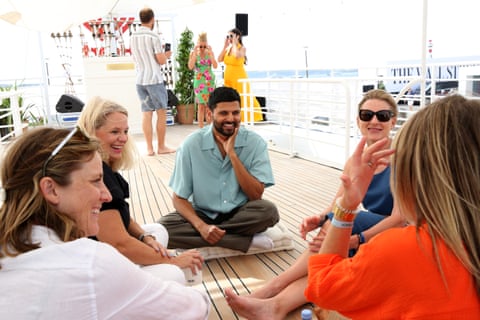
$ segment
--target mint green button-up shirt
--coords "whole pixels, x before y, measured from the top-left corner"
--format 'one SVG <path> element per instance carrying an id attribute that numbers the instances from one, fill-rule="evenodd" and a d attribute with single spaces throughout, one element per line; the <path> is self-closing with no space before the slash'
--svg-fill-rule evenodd
<path id="1" fill-rule="evenodd" d="M 169 185 L 178 196 L 189 200 L 195 209 L 204 213 L 211 218 L 215 219 L 220 214 L 229 212 L 245 204 L 248 200 L 247 196 L 241 189 L 236 177 L 229 156 L 223 158 L 214 140 L 212 129 L 212 124 L 190 134 L 177 150 L 175 166 Z M 255 132 L 240 127 L 235 143 L 235 150 L 240 160 L 251 175 L 268 187 L 274 185 L 274 180 L 266 142 Z"/>

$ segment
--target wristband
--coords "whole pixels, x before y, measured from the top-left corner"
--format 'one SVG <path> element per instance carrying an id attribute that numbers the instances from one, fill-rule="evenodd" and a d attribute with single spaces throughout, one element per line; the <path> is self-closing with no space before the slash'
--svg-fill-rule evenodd
<path id="1" fill-rule="evenodd" d="M 336 217 L 334 217 L 331 222 L 331 226 L 332 225 L 338 228 L 353 228 L 354 223 L 352 222 L 354 221 L 347 221 L 337 220 Z"/>

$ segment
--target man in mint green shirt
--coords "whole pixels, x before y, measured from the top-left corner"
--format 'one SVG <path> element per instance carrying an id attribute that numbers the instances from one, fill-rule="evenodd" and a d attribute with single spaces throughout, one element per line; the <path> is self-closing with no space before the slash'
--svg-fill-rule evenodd
<path id="1" fill-rule="evenodd" d="M 173 204 L 176 211 L 161 218 L 159 222 L 163 224 L 169 232 L 169 247 L 186 249 L 210 246 L 219 246 L 246 252 L 250 246 L 255 234 L 262 232 L 277 223 L 279 219 L 278 210 L 273 203 L 262 198 L 264 188 L 274 185 L 274 180 L 266 143 L 259 135 L 240 126 L 240 96 L 236 90 L 228 87 L 219 87 L 212 92 L 208 104 L 212 117 L 212 124 L 191 134 L 177 150 L 175 167 L 169 184 L 173 191 Z"/>

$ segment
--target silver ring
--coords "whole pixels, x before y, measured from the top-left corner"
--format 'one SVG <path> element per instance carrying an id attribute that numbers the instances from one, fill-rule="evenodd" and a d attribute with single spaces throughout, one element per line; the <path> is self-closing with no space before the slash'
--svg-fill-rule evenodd
<path id="1" fill-rule="evenodd" d="M 373 163 L 370 161 L 368 161 L 367 165 L 371 168 L 373 168 Z"/>

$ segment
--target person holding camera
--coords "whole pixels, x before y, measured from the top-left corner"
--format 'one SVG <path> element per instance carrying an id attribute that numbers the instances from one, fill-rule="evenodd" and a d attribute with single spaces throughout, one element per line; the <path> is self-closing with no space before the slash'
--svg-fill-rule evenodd
<path id="1" fill-rule="evenodd" d="M 157 136 L 158 154 L 173 153 L 175 150 L 167 147 L 165 143 L 166 127 L 166 113 L 168 105 L 168 96 L 161 68 L 170 58 L 172 53 L 168 47 L 163 48 L 162 42 L 159 35 L 153 31 L 155 21 L 153 9 L 145 8 L 140 11 L 139 16 L 142 25 L 133 33 L 130 40 L 132 53 L 136 65 L 137 73 L 136 87 L 138 96 L 141 102 L 142 114 L 142 127 L 147 146 L 147 150 L 149 157 L 155 154 L 153 146 L 153 132 L 152 121 L 153 113 L 155 110 L 157 117 L 156 130 Z"/>
<path id="2" fill-rule="evenodd" d="M 195 101 L 197 105 L 197 119 L 199 127 L 203 128 L 205 118 L 207 123 L 210 123 L 210 117 L 205 114 L 208 110 L 207 105 L 210 94 L 216 87 L 215 79 L 215 75 L 212 70 L 212 67 L 217 68 L 218 64 L 211 47 L 208 43 L 207 38 L 207 34 L 204 32 L 199 34 L 197 43 L 190 55 L 188 63 L 188 68 L 195 71 L 194 82 Z"/>
<path id="3" fill-rule="evenodd" d="M 218 58 L 218 61 L 225 63 L 224 82 L 224 86 L 234 88 L 240 95 L 242 97 L 241 102 L 242 111 L 241 112 L 241 121 L 243 122 L 252 120 L 248 110 L 246 107 L 250 105 L 250 87 L 249 83 L 241 83 L 237 80 L 249 78 L 244 67 L 247 64 L 246 49 L 242 41 L 242 33 L 237 27 L 229 31 L 226 37 L 223 49 Z M 262 113 L 260 105 L 257 99 L 253 97 L 254 110 L 253 117 L 253 121 L 263 121 Z"/>

